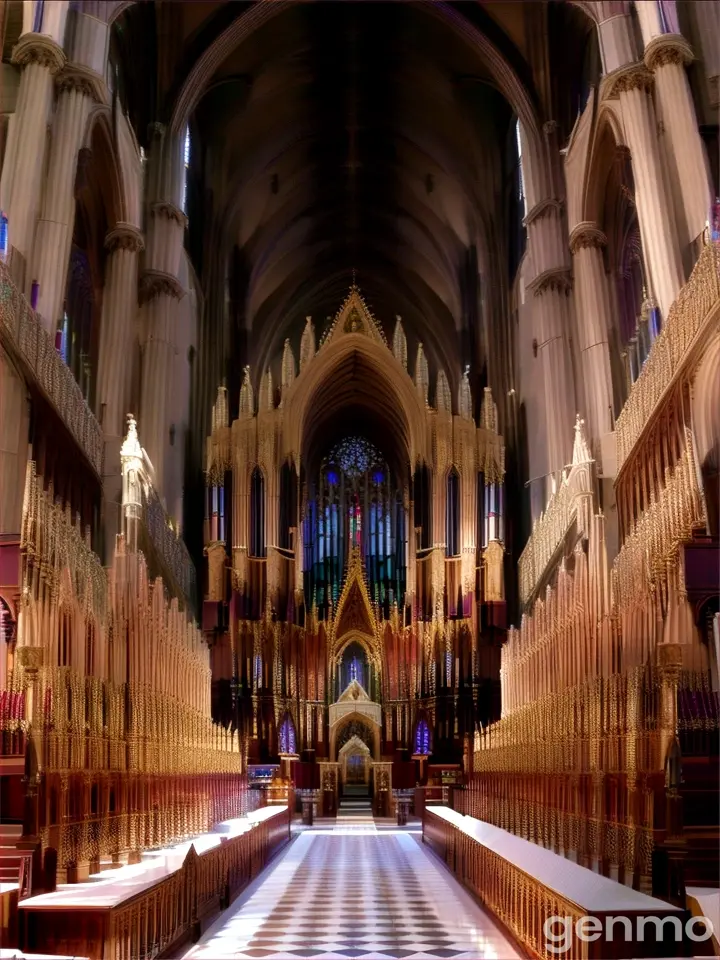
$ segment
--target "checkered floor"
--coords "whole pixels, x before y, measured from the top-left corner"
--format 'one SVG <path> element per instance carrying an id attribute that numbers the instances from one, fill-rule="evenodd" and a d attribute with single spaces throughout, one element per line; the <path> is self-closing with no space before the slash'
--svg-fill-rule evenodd
<path id="1" fill-rule="evenodd" d="M 460 960 L 513 960 L 520 955 L 490 918 L 421 843 L 419 837 L 403 832 L 352 835 L 310 830 L 300 834 L 281 857 L 205 934 L 185 957 L 194 960 L 220 960 L 224 958 L 313 958 L 317 960 L 340 960 L 344 958 L 422 960 L 453 958 Z"/>

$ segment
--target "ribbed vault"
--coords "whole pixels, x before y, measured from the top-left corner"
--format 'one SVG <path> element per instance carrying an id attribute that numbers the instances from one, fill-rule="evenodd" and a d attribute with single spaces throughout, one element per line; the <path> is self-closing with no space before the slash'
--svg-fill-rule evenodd
<path id="1" fill-rule="evenodd" d="M 405 479 L 409 472 L 410 446 L 409 425 L 395 390 L 386 377 L 380 374 L 370 358 L 358 349 L 345 353 L 312 394 L 303 426 L 302 459 L 308 476 L 315 476 L 321 460 L 337 442 L 349 435 L 361 436 L 368 440 L 381 451 L 398 478 Z"/>

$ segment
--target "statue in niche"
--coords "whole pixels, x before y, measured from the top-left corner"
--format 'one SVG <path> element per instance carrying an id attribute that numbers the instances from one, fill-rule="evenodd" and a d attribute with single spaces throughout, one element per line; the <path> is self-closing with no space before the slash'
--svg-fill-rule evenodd
<path id="1" fill-rule="evenodd" d="M 349 333 L 360 333 L 364 332 L 364 328 L 362 320 L 356 308 L 353 307 L 346 320 L 344 327 L 344 332 Z"/>

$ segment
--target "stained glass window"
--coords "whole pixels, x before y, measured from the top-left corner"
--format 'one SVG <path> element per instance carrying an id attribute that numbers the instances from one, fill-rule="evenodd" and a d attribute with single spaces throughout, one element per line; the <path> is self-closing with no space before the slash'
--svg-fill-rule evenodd
<path id="1" fill-rule="evenodd" d="M 376 449 L 365 439 L 357 437 L 349 437 L 340 442 L 333 450 L 328 460 L 332 463 L 338 464 L 343 472 L 350 477 L 358 476 L 364 473 L 372 466 L 377 463 L 382 462 L 382 458 Z"/>
<path id="2" fill-rule="evenodd" d="M 296 754 L 296 737 L 294 724 L 290 715 L 286 714 L 280 729 L 279 736 L 279 754 L 292 755 Z"/>
<path id="3" fill-rule="evenodd" d="M 430 734 L 427 722 L 424 720 L 420 720 L 416 728 L 415 745 L 415 754 L 427 756 L 430 754 Z"/>
<path id="4" fill-rule="evenodd" d="M 187 212 L 187 186 L 188 174 L 191 157 L 191 143 L 189 126 L 186 126 L 183 148 L 183 160 L 184 172 L 182 204 L 182 208 L 183 212 Z"/>

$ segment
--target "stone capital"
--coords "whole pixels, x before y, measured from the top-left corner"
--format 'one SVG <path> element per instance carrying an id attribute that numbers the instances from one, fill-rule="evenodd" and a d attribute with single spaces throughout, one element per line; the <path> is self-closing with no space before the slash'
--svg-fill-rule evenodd
<path id="1" fill-rule="evenodd" d="M 44 650 L 42 647 L 26 646 L 19 646 L 16 651 L 18 661 L 28 673 L 34 673 L 43 665 L 44 655 Z"/>
<path id="2" fill-rule="evenodd" d="M 668 679 L 675 680 L 679 674 L 682 664 L 682 652 L 680 644 L 674 643 L 661 643 L 656 647 L 657 663 L 660 670 Z"/>
<path id="3" fill-rule="evenodd" d="M 694 58 L 692 50 L 689 44 L 683 36 L 675 34 L 665 34 L 653 38 L 646 47 L 644 57 L 644 63 L 648 70 L 652 71 L 669 64 L 677 64 L 683 66 L 692 62 Z"/>
<path id="4" fill-rule="evenodd" d="M 617 99 L 622 94 L 636 89 L 647 90 L 651 89 L 654 81 L 653 75 L 642 62 L 636 62 L 612 72 L 601 83 L 601 99 Z"/>
<path id="5" fill-rule="evenodd" d="M 24 67 L 30 64 L 36 64 L 46 67 L 52 75 L 57 74 L 64 66 L 66 62 L 66 56 L 59 44 L 48 36 L 36 33 L 28 33 L 23 35 L 13 49 L 12 53 L 11 62 L 19 66 Z"/>
<path id="6" fill-rule="evenodd" d="M 573 256 L 578 250 L 588 248 L 602 249 L 607 246 L 607 237 L 594 222 L 580 222 L 572 231 L 569 240 L 569 247 Z"/>
<path id="7" fill-rule="evenodd" d="M 560 199 L 546 198 L 535 205 L 527 214 L 524 220 L 525 226 L 528 226 L 537 220 L 541 219 L 554 213 L 561 215 L 563 208 L 563 203 Z"/>
<path id="8" fill-rule="evenodd" d="M 56 84 L 59 90 L 70 92 L 77 91 L 100 105 L 108 105 L 107 87 L 103 78 L 93 70 L 81 64 L 73 63 L 66 63 L 56 76 Z"/>
<path id="9" fill-rule="evenodd" d="M 534 278 L 528 286 L 528 289 L 533 292 L 535 296 L 540 296 L 548 290 L 555 291 L 568 295 L 572 288 L 572 279 L 570 269 L 563 267 L 557 267 L 545 271 Z"/>
<path id="10" fill-rule="evenodd" d="M 174 204 L 168 201 L 159 201 L 152 204 L 150 208 L 152 217 L 163 218 L 177 223 L 184 229 L 187 224 L 188 219 L 184 213 Z"/>
<path id="11" fill-rule="evenodd" d="M 118 222 L 106 235 L 104 243 L 105 249 L 112 253 L 116 250 L 127 250 L 134 253 L 138 253 L 144 249 L 144 240 L 141 230 L 130 223 Z"/>
<path id="12" fill-rule="evenodd" d="M 182 299 L 185 295 L 185 290 L 175 276 L 161 271 L 153 270 L 146 270 L 141 279 L 139 291 L 139 303 L 142 305 L 159 296 L 168 296 L 178 300 Z"/>

